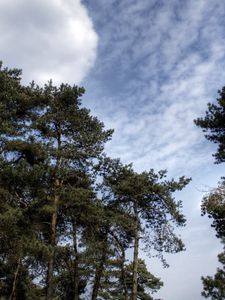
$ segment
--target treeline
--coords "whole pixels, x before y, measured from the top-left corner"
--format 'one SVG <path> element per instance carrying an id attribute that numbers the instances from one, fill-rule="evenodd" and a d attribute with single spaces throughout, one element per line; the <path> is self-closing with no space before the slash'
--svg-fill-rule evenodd
<path id="1" fill-rule="evenodd" d="M 140 241 L 146 246 L 146 251 L 156 253 L 164 263 L 163 252 L 174 253 L 183 250 L 184 246 L 179 237 L 174 232 L 174 226 L 183 226 L 186 220 L 180 210 L 181 202 L 173 199 L 173 193 L 184 187 L 190 181 L 182 176 L 178 181 L 166 179 L 166 171 L 155 172 L 151 170 L 139 174 L 132 169 L 132 165 L 123 165 L 119 159 L 111 159 L 104 154 L 104 144 L 112 137 L 112 130 L 105 130 L 104 125 L 85 108 L 81 104 L 81 97 L 84 92 L 83 88 L 63 84 L 58 87 L 53 86 L 51 82 L 42 87 L 37 86 L 33 81 L 28 87 L 21 84 L 21 71 L 16 69 L 8 69 L 1 66 L 0 73 L 0 231 L 0 298 L 13 300 L 58 299 L 64 300 L 95 299 L 152 300 L 152 292 L 156 291 L 162 286 L 162 282 L 148 271 L 144 261 L 138 256 Z M 127 251 L 130 247 L 133 251 L 133 260 L 127 258 Z"/>
<path id="2" fill-rule="evenodd" d="M 185 218 L 181 211 L 182 203 L 174 199 L 174 193 L 184 188 L 190 180 L 184 177 L 169 180 L 165 171 L 156 172 L 152 170 L 140 173 L 135 172 L 131 165 L 123 165 L 119 159 L 111 159 L 104 152 L 104 145 L 112 136 L 113 131 L 105 129 L 103 124 L 95 117 L 91 116 L 90 111 L 82 106 L 81 99 L 85 89 L 65 84 L 56 87 L 50 82 L 43 87 L 38 87 L 33 81 L 28 87 L 21 84 L 21 70 L 4 68 L 0 63 L 0 246 L 0 299 L 21 300 L 80 300 L 85 299 L 98 300 L 153 300 L 152 294 L 164 284 L 147 270 L 146 264 L 139 256 L 140 245 L 150 256 L 157 255 L 166 267 L 163 252 L 174 253 L 184 250 L 184 246 L 180 238 L 174 232 L 175 227 L 185 225 Z M 213 226 L 217 229 L 218 238 L 224 239 L 224 200 L 223 193 L 216 194 L 224 185 L 223 182 L 219 189 L 210 193 L 203 201 L 203 213 L 207 213 L 214 218 Z M 218 280 L 208 277 L 204 279 L 204 296 L 209 297 Z M 205 119 L 197 119 L 196 124 L 210 130 Z M 224 299 L 223 286 L 220 282 L 220 297 L 211 299 Z M 220 123 L 225 133 L 225 116 L 221 115 Z M 225 137 L 219 132 L 219 143 L 225 143 Z M 218 269 L 218 276 L 224 276 L 224 270 Z M 206 118 L 210 117 L 213 112 L 211 106 Z M 215 116 L 225 111 L 219 108 L 219 112 L 215 112 Z M 215 130 L 210 138 L 215 140 Z M 224 255 L 220 255 L 220 260 L 224 262 Z M 132 258 L 127 254 L 132 251 Z M 225 109 L 224 100 L 222 104 Z"/>

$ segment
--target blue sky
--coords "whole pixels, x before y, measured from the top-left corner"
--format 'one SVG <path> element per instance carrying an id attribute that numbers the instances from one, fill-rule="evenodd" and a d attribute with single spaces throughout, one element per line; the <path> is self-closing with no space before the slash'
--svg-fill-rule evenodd
<path id="1" fill-rule="evenodd" d="M 191 176 L 193 180 L 186 189 L 176 196 L 184 201 L 184 209 L 187 219 L 187 226 L 180 232 L 187 246 L 187 252 L 167 257 L 171 268 L 164 270 L 159 261 L 146 258 L 150 270 L 163 279 L 165 285 L 158 296 L 166 300 L 201 300 L 201 275 L 213 274 L 217 266 L 217 255 L 222 247 L 215 238 L 208 219 L 200 216 L 200 203 L 203 194 L 216 185 L 220 177 L 224 174 L 222 165 L 214 165 L 212 155 L 216 147 L 205 140 L 201 131 L 193 125 L 193 119 L 204 114 L 207 102 L 215 100 L 219 89 L 225 84 L 225 1 L 217 0 L 188 0 L 184 1 L 172 0 L 119 0 L 48 0 L 0 0 L 0 57 L 7 66 L 16 66 L 23 69 L 25 83 L 33 79 L 41 84 L 51 78 L 56 84 L 62 81 L 83 85 L 86 89 L 84 104 L 110 128 L 114 128 L 115 132 L 112 141 L 107 144 L 106 151 L 113 157 L 120 157 L 123 162 L 133 162 L 136 171 L 147 170 L 154 167 L 156 170 L 168 168 L 169 176 L 177 177 L 181 175 Z"/>

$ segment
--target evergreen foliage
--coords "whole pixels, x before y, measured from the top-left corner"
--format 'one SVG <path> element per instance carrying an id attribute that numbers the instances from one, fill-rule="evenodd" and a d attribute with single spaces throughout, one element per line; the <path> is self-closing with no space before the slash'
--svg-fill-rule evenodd
<path id="1" fill-rule="evenodd" d="M 221 239 L 223 246 L 223 252 L 218 255 L 219 262 L 222 264 L 222 268 L 218 268 L 216 273 L 213 278 L 212 276 L 202 277 L 203 287 L 202 295 L 207 298 L 216 299 L 220 300 L 225 299 L 225 245 L 225 182 L 223 177 L 222 183 L 219 183 L 218 187 L 212 190 L 208 195 L 203 198 L 202 205 L 202 215 L 207 214 L 212 220 L 212 226 L 216 231 L 216 236 Z M 204 118 L 198 118 L 195 122 L 197 126 L 201 127 L 206 134 L 205 137 L 209 140 L 219 145 L 217 151 L 214 155 L 216 163 L 223 163 L 225 160 L 225 88 L 224 86 L 220 92 L 219 90 L 219 97 L 216 104 L 212 103 L 208 103 L 208 109 Z"/>
<path id="2" fill-rule="evenodd" d="M 225 161 L 225 87 L 223 87 L 222 90 L 218 90 L 219 96 L 219 97 L 216 104 L 214 103 L 208 103 L 208 109 L 204 118 L 198 118 L 194 120 L 195 124 L 203 129 L 203 132 L 205 132 L 205 136 L 208 140 L 213 142 L 217 144 L 218 146 L 217 152 L 214 154 L 216 163 L 220 163 Z"/>
<path id="3" fill-rule="evenodd" d="M 205 277 L 202 277 L 203 286 L 203 290 L 202 295 L 206 298 L 210 298 L 213 300 L 221 300 L 225 299 L 225 250 L 224 252 L 218 255 L 218 259 L 221 264 L 222 264 L 222 268 L 218 268 L 217 271 L 217 272 L 214 276 L 214 277 L 209 276 Z"/>
<path id="4" fill-rule="evenodd" d="M 133 170 L 131 165 L 125 166 L 116 160 L 114 170 L 112 167 L 108 174 L 104 177 L 104 185 L 109 188 L 105 192 L 104 197 L 110 207 L 115 207 L 126 214 L 129 215 L 132 221 L 130 229 L 132 236 L 134 251 L 133 257 L 132 300 L 136 300 L 138 296 L 138 265 L 139 245 L 140 239 L 146 244 L 146 250 L 150 255 L 152 250 L 156 251 L 157 255 L 161 258 L 166 267 L 166 263 L 163 257 L 163 251 L 170 253 L 175 253 L 185 249 L 181 240 L 174 232 L 174 226 L 181 226 L 185 224 L 185 220 L 184 216 L 181 212 L 181 202 L 175 200 L 172 194 L 176 191 L 184 188 L 190 180 L 182 177 L 177 181 L 173 180 L 166 180 L 166 172 L 162 171 L 155 173 L 153 169 L 148 172 L 138 173 Z"/>
<path id="5" fill-rule="evenodd" d="M 216 236 L 221 239 L 224 249 L 222 253 L 218 255 L 218 259 L 221 265 L 222 263 L 222 269 L 221 267 L 217 269 L 217 273 L 213 277 L 209 276 L 205 277 L 202 277 L 203 286 L 203 290 L 202 295 L 207 298 L 210 298 L 214 300 L 218 299 L 221 300 L 225 298 L 225 183 L 223 180 L 216 189 L 212 190 L 208 195 L 204 197 L 202 204 L 202 215 L 207 214 L 212 220 L 212 226 L 216 231 Z"/>
<path id="6" fill-rule="evenodd" d="M 212 219 L 212 227 L 215 228 L 217 237 L 221 239 L 225 238 L 225 182 L 223 181 L 219 183 L 218 187 L 209 192 L 209 194 L 204 197 L 202 203 L 202 207 L 201 205 L 203 215 L 208 214 L 208 217 Z"/>
<path id="7" fill-rule="evenodd" d="M 148 250 L 156 250 L 162 259 L 162 252 L 176 252 L 183 249 L 183 242 L 173 233 L 173 225 L 184 225 L 185 219 L 180 210 L 181 204 L 172 197 L 173 192 L 181 189 L 190 181 L 182 177 L 177 181 L 165 179 L 165 172 L 156 173 L 152 170 L 138 174 L 129 166 L 123 166 L 120 161 L 107 158 L 103 152 L 105 143 L 111 138 L 112 130 L 105 130 L 104 125 L 85 108 L 81 104 L 81 98 L 84 92 L 83 88 L 62 84 L 58 87 L 49 82 L 43 87 L 39 87 L 33 82 L 28 86 L 21 85 L 21 70 L 4 68 L 0 63 L 0 241 L 0 298 L 14 300 L 57 300 L 81 300 L 89 295 L 90 299 L 150 300 L 152 292 L 158 290 L 162 285 L 161 281 L 149 273 L 143 260 L 138 259 L 138 241 L 143 238 L 149 246 Z M 126 257 L 127 250 L 134 246 L 137 252 L 134 261 L 129 264 Z M 136 275 L 136 291 L 134 295 L 134 279 Z"/>

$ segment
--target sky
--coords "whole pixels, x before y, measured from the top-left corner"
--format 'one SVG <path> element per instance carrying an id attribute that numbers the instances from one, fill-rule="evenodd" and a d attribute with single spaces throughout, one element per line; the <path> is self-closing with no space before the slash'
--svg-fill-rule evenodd
<path id="1" fill-rule="evenodd" d="M 207 217 L 201 217 L 200 207 L 202 196 L 217 184 L 223 173 L 223 165 L 215 165 L 212 155 L 216 150 L 216 146 L 205 140 L 202 131 L 194 125 L 193 119 L 204 115 L 208 102 L 215 101 L 218 91 L 225 83 L 225 1 L 217 0 L 91 0 L 0 0 L 0 58 L 5 66 L 23 68 L 23 82 L 26 84 L 34 79 L 37 83 L 42 84 L 51 78 L 55 84 L 63 82 L 85 86 L 86 92 L 82 103 L 108 127 L 115 130 L 112 141 L 107 144 L 106 153 L 113 157 L 120 157 L 124 163 L 132 162 L 136 171 L 168 169 L 168 177 L 177 178 L 182 175 L 192 177 L 192 181 L 185 190 L 175 196 L 183 201 L 183 210 L 187 219 L 187 226 L 179 231 L 186 245 L 186 251 L 175 255 L 165 256 L 171 266 L 164 270 L 159 260 L 147 257 L 143 251 L 140 255 L 146 258 L 149 270 L 164 281 L 164 286 L 155 297 L 167 300 L 200 300 L 202 287 L 200 279 L 202 275 L 213 275 L 217 267 L 217 254 L 223 249 L 218 241 Z"/>

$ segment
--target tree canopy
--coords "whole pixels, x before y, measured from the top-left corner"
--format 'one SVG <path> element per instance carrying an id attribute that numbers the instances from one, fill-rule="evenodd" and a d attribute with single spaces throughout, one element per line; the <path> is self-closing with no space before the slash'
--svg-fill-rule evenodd
<path id="1" fill-rule="evenodd" d="M 173 226 L 185 224 L 185 218 L 181 211 L 181 202 L 175 200 L 173 193 L 185 187 L 190 180 L 182 177 L 177 181 L 166 179 L 166 171 L 156 172 L 152 170 L 140 173 L 135 172 L 131 166 L 123 165 L 119 159 L 110 159 L 104 152 L 104 145 L 111 138 L 113 131 L 105 129 L 104 124 L 90 114 L 90 111 L 82 106 L 81 98 L 84 92 L 83 88 L 66 84 L 55 86 L 50 81 L 41 88 L 33 82 L 25 87 L 21 82 L 22 71 L 15 69 L 4 68 L 0 63 L 0 242 L 0 299 L 20 300 L 40 299 L 80 300 L 88 297 L 93 300 L 102 299 L 135 300 L 140 299 L 144 300 L 153 299 L 152 293 L 158 290 L 162 285 L 161 281 L 148 271 L 144 261 L 139 258 L 139 240 L 146 244 L 148 252 L 155 251 L 163 261 L 163 252 L 176 253 L 184 248 L 181 239 L 174 234 Z M 127 250 L 131 247 L 135 248 L 133 259 L 128 259 Z"/>
<path id="2" fill-rule="evenodd" d="M 205 117 L 198 118 L 194 121 L 196 125 L 202 128 L 206 138 L 207 139 L 217 144 L 218 146 L 217 152 L 214 154 L 216 163 L 220 163 L 225 162 L 225 87 L 222 88 L 222 89 L 218 91 L 219 95 L 219 97 L 216 102 L 217 103 L 208 103 L 208 109 L 206 113 Z"/>

